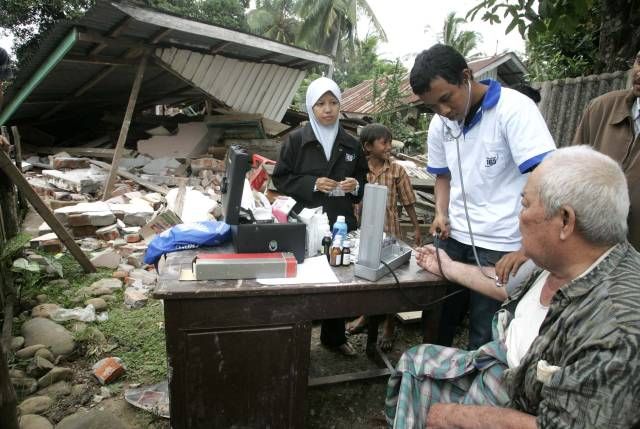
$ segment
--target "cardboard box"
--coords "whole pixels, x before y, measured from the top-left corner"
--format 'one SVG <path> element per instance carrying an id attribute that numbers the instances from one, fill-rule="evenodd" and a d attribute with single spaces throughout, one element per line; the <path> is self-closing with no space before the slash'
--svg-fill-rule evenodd
<path id="1" fill-rule="evenodd" d="M 272 278 L 295 277 L 297 273 L 297 261 L 293 254 L 288 252 L 275 252 L 271 253 L 199 253 L 193 261 L 193 272 L 197 280 L 216 280 L 262 278 Z"/>

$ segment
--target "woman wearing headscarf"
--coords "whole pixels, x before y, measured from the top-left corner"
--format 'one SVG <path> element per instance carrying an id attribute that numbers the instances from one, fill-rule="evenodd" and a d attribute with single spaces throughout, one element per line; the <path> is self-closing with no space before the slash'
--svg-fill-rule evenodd
<path id="1" fill-rule="evenodd" d="M 341 91 L 334 81 L 325 77 L 314 80 L 309 86 L 306 95 L 306 105 L 310 124 L 289 134 L 281 149 L 280 156 L 273 173 L 272 180 L 279 192 L 290 196 L 297 201 L 294 211 L 322 206 L 328 217 L 331 226 L 339 215 L 344 215 L 349 230 L 357 229 L 357 223 L 353 208 L 362 198 L 368 167 L 361 145 L 340 126 L 338 118 L 340 109 Z M 346 355 L 353 355 L 357 352 L 346 341 L 344 319 L 330 319 L 322 322 L 321 341 L 323 345 L 337 350 Z"/>

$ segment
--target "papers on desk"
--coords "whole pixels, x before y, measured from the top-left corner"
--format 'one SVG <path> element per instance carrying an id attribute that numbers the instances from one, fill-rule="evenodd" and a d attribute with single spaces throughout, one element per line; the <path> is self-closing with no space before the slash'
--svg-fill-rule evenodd
<path id="1" fill-rule="evenodd" d="M 266 285 L 281 285 L 298 284 L 321 283 L 338 283 L 338 279 L 329 264 L 325 255 L 318 256 L 305 259 L 304 263 L 298 265 L 296 277 L 286 278 L 278 278 L 256 279 L 257 282 Z"/>

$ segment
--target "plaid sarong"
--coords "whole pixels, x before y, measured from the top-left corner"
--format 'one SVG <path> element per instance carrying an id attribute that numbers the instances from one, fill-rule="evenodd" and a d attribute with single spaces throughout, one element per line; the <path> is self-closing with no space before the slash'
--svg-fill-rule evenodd
<path id="1" fill-rule="evenodd" d="M 431 404 L 440 403 L 455 403 L 473 405 L 490 405 L 503 406 L 507 404 L 509 398 L 502 382 L 502 374 L 507 368 L 505 339 L 507 327 L 513 316 L 505 310 L 501 310 L 494 316 L 492 330 L 494 339 L 477 350 L 469 351 L 429 344 L 425 344 L 411 348 L 402 355 L 395 371 L 389 379 L 385 404 L 387 423 L 397 429 L 424 428 Z"/>

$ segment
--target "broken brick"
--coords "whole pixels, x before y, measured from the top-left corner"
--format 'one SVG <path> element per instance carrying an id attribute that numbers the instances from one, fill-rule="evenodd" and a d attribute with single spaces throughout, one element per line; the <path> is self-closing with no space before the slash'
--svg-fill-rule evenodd
<path id="1" fill-rule="evenodd" d="M 135 233 L 133 234 L 126 234 L 124 237 L 127 243 L 136 243 L 142 240 L 140 234 Z"/>
<path id="2" fill-rule="evenodd" d="M 52 165 L 54 169 L 73 169 L 88 168 L 90 164 L 86 158 L 64 157 L 56 157 L 52 159 Z"/>
<path id="3" fill-rule="evenodd" d="M 92 366 L 93 374 L 102 385 L 107 384 L 115 380 L 125 373 L 125 368 L 120 358 L 114 357 L 108 357 L 99 361 Z"/>
<path id="4" fill-rule="evenodd" d="M 120 238 L 120 233 L 118 229 L 116 223 L 96 230 L 95 233 L 98 238 L 102 240 L 107 241 L 114 240 Z"/>
<path id="5" fill-rule="evenodd" d="M 129 308 L 135 309 L 136 308 L 140 308 L 146 305 L 148 298 L 143 292 L 135 288 L 131 287 L 126 287 L 124 294 L 124 301 L 125 305 Z"/>

